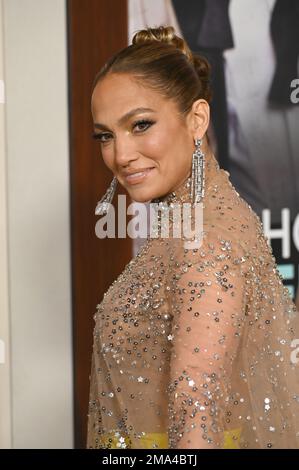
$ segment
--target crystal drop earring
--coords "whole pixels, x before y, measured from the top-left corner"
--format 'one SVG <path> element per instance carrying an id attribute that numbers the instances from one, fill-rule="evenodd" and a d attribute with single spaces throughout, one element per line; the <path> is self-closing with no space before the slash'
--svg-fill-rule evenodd
<path id="1" fill-rule="evenodd" d="M 200 202 L 204 198 L 205 175 L 204 173 L 205 169 L 205 156 L 201 149 L 202 139 L 195 139 L 195 150 L 192 156 L 192 164 L 191 185 L 190 196 L 193 204 Z"/>
<path id="2" fill-rule="evenodd" d="M 116 177 L 114 175 L 114 177 L 108 188 L 106 192 L 99 202 L 98 202 L 95 210 L 95 214 L 98 215 L 105 215 L 107 214 L 109 209 L 109 205 L 110 205 L 114 196 L 118 181 Z"/>

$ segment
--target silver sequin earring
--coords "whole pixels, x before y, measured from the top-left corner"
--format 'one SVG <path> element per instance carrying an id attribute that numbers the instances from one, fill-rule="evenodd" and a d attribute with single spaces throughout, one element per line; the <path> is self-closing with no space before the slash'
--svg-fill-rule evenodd
<path id="1" fill-rule="evenodd" d="M 199 202 L 203 199 L 204 195 L 205 176 L 204 172 L 205 168 L 205 156 L 201 149 L 202 139 L 195 139 L 195 150 L 192 156 L 192 164 L 191 185 L 190 196 L 193 203 L 194 204 Z"/>
<path id="2" fill-rule="evenodd" d="M 95 211 L 96 216 L 97 215 L 106 215 L 109 209 L 109 205 L 110 205 L 114 196 L 118 181 L 115 175 L 109 187 L 104 195 L 101 199 L 97 204 Z"/>

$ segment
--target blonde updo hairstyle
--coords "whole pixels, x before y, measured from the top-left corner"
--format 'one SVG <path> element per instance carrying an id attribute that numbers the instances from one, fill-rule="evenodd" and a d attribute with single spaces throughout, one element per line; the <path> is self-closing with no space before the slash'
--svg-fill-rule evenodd
<path id="1" fill-rule="evenodd" d="M 210 64 L 204 57 L 192 52 L 185 40 L 175 34 L 175 29 L 171 26 L 161 26 L 139 30 L 133 37 L 131 45 L 122 49 L 110 58 L 95 77 L 92 89 L 94 89 L 98 82 L 109 74 L 116 73 L 124 73 L 132 75 L 137 82 L 158 92 L 163 96 L 176 102 L 179 111 L 183 118 L 189 112 L 194 101 L 198 99 L 205 99 L 209 104 L 212 96 L 210 85 Z"/>

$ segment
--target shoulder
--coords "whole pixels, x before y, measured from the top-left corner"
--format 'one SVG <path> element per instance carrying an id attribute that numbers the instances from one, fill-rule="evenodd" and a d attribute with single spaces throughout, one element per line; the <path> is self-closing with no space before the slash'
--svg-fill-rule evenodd
<path id="1" fill-rule="evenodd" d="M 195 279 L 200 279 L 209 276 L 216 278 L 218 273 L 231 273 L 232 276 L 245 276 L 250 268 L 250 255 L 246 250 L 236 235 L 224 225 L 215 222 L 212 224 L 205 225 L 199 247 L 187 248 L 183 240 L 178 240 L 174 241 L 169 245 L 170 249 L 169 254 L 169 274 L 173 282 L 177 282 L 182 277 L 187 279 L 191 276 Z"/>
<path id="2" fill-rule="evenodd" d="M 222 235 L 230 238 L 235 241 L 235 245 L 239 249 L 252 254 L 257 251 L 259 246 L 265 245 L 266 239 L 263 232 L 263 228 L 261 219 L 247 202 L 236 190 L 223 170 L 213 185 L 208 188 L 204 204 L 203 215 L 203 221 L 204 229 L 212 236 L 212 232 L 215 231 Z"/>

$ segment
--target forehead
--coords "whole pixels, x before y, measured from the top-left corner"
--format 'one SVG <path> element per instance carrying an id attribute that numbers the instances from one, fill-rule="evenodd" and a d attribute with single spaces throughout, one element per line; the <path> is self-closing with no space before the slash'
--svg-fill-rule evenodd
<path id="1" fill-rule="evenodd" d="M 161 112 L 169 110 L 173 111 L 174 107 L 174 103 L 170 100 L 164 97 L 156 91 L 137 82 L 130 75 L 124 74 L 112 74 L 107 76 L 97 84 L 93 91 L 91 101 L 92 114 L 96 117 L 102 117 L 103 120 L 106 115 L 118 117 L 133 108 L 142 107 L 149 107 Z"/>

